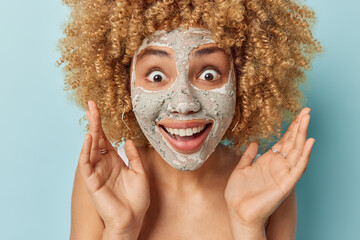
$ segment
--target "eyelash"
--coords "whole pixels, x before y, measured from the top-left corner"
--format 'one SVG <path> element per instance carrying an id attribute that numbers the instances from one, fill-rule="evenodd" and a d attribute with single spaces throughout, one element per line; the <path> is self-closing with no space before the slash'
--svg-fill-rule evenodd
<path id="1" fill-rule="evenodd" d="M 158 71 L 162 73 L 166 76 L 167 75 L 165 75 L 163 70 L 159 68 L 152 68 L 148 70 L 145 74 L 145 78 L 148 78 L 151 73 L 155 71 Z M 149 80 L 150 82 L 154 82 L 157 83 L 155 81 Z"/>
<path id="2" fill-rule="evenodd" d="M 209 64 L 211 65 L 206 65 L 201 72 L 197 77 L 197 78 L 201 76 L 204 71 L 209 70 L 215 70 L 221 77 L 222 73 L 216 66 Z M 163 73 L 165 75 L 163 70 L 159 68 L 153 68 L 149 69 L 145 74 L 145 77 L 148 77 L 151 73 L 155 71 L 159 71 Z M 149 80 L 152 82 L 154 81 Z"/>
<path id="3" fill-rule="evenodd" d="M 222 73 L 216 66 L 212 65 L 206 65 L 201 72 L 197 77 L 198 78 L 207 70 L 214 70 L 218 73 L 217 74 L 221 75 L 217 78 L 220 78 L 222 75 Z M 212 81 L 216 81 L 217 79 L 213 80 L 209 80 Z M 208 80 L 203 80 L 206 81 Z"/>
<path id="4" fill-rule="evenodd" d="M 145 74 L 145 78 L 146 77 L 151 73 L 154 71 L 158 71 L 163 72 L 160 68 L 153 68 L 149 69 Z"/>

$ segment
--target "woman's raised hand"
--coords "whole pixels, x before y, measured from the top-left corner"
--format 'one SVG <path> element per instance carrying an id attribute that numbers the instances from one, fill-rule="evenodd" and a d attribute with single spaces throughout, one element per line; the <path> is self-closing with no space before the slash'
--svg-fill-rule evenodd
<path id="1" fill-rule="evenodd" d="M 311 138 L 307 139 L 307 133 L 310 117 L 310 108 L 304 108 L 291 124 L 278 143 L 273 146 L 274 151 L 270 150 L 263 154 L 254 162 L 258 150 L 258 146 L 255 142 L 251 142 L 243 154 L 238 164 L 229 178 L 225 192 L 225 197 L 228 207 L 232 225 L 232 228 L 236 228 L 236 224 L 249 227 L 254 229 L 263 227 L 267 219 L 276 209 L 285 198 L 289 195 L 304 172 L 308 163 L 312 147 L 316 139 Z M 285 156 L 279 152 L 285 153 Z"/>
<path id="2" fill-rule="evenodd" d="M 150 194 L 149 185 L 140 156 L 133 142 L 130 140 L 125 143 L 125 151 L 130 163 L 131 169 L 127 167 L 106 137 L 103 131 L 99 111 L 94 101 L 89 101 L 89 110 L 87 114 L 90 125 L 90 134 L 86 134 L 84 143 L 81 152 L 78 164 L 79 169 L 96 208 L 99 214 L 103 220 L 107 231 L 111 231 L 113 235 L 125 236 L 136 239 L 141 227 L 144 216 L 150 204 Z M 101 149 L 107 149 L 106 153 L 100 154 Z"/>

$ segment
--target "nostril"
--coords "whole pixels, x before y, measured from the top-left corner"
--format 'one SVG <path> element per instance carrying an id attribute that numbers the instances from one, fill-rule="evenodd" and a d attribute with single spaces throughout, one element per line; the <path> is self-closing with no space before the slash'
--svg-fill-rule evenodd
<path id="1" fill-rule="evenodd" d="M 171 111 L 170 110 L 169 115 L 172 114 L 179 114 L 186 115 L 195 114 L 196 112 L 191 110 L 189 111 L 182 112 L 176 111 Z"/>
<path id="2" fill-rule="evenodd" d="M 187 111 L 189 112 L 185 113 L 186 115 L 195 114 L 197 112 L 193 111 Z"/>
<path id="3" fill-rule="evenodd" d="M 195 95 L 186 93 L 189 90 L 184 90 L 182 87 L 181 89 L 177 94 L 172 97 L 168 105 L 167 110 L 171 112 L 172 113 L 185 114 L 189 114 L 198 112 L 201 108 L 201 105 L 199 101 Z"/>
<path id="4" fill-rule="evenodd" d="M 190 92 L 186 89 L 181 89 L 181 93 L 185 95 L 188 95 L 189 93 Z"/>

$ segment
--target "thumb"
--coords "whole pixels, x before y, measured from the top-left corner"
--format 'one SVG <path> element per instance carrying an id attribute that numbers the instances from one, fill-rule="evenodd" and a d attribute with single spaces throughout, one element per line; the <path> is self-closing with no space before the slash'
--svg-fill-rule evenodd
<path id="1" fill-rule="evenodd" d="M 237 168 L 242 169 L 246 167 L 251 165 L 251 164 L 255 158 L 257 154 L 258 150 L 258 144 L 255 142 L 251 142 L 246 149 L 242 155 L 242 156 L 239 162 L 236 167 Z"/>
<path id="2" fill-rule="evenodd" d="M 128 140 L 125 144 L 125 153 L 129 161 L 129 164 L 132 170 L 133 170 L 137 173 L 141 173 L 143 174 L 145 173 L 142 162 L 141 158 L 132 140 Z"/>

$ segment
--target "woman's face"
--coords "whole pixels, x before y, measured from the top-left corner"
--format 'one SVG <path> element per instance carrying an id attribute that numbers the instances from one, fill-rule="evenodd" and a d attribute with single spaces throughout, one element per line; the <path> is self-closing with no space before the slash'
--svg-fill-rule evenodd
<path id="1" fill-rule="evenodd" d="M 211 36 L 211 32 L 202 28 L 191 28 L 187 30 L 177 29 L 170 32 L 162 31 L 157 31 L 143 40 L 142 44 L 133 57 L 131 76 L 131 94 L 133 110 L 140 126 L 145 135 L 156 151 L 173 167 L 180 170 L 194 170 L 200 167 L 216 148 L 230 124 L 234 115 L 236 98 L 235 77 L 231 56 L 227 55 L 222 49 L 218 48 Z"/>

